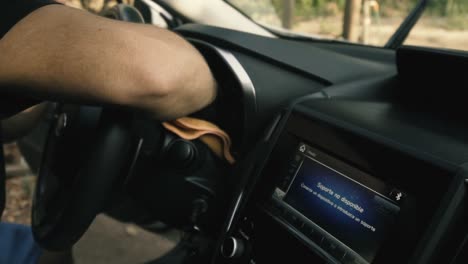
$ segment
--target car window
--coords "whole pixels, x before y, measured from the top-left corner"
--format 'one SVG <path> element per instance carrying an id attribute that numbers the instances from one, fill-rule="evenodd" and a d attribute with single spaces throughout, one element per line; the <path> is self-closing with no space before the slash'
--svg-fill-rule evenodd
<path id="1" fill-rule="evenodd" d="M 259 0 L 255 1 L 245 0 L 226 0 L 231 4 L 258 23 L 268 28 L 282 32 L 308 35 L 312 37 L 343 40 L 364 44 L 378 46 L 384 46 L 419 0 Z M 420 18 L 403 44 L 422 46 L 463 50 L 468 50 L 468 0 L 431 0 Z"/>
<path id="2" fill-rule="evenodd" d="M 390 37 L 396 30 L 418 1 L 416 0 L 260 0 L 256 1 L 246 0 L 229 0 L 227 1 L 257 22 L 268 27 L 290 30 L 295 33 L 305 34 L 317 37 L 331 39 L 339 39 L 359 43 L 378 46 L 382 46 L 386 44 Z"/>
<path id="3" fill-rule="evenodd" d="M 410 33 L 404 44 L 413 45 L 432 47 L 464 50 L 468 50 L 468 1 L 464 0 L 432 0 L 429 4 L 425 12 Z"/>

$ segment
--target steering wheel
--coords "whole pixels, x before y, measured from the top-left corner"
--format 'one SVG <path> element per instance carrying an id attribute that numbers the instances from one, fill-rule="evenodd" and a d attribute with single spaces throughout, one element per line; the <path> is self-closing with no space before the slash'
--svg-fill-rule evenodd
<path id="1" fill-rule="evenodd" d="M 56 108 L 54 120 L 55 124 L 50 129 L 42 160 L 32 206 L 32 229 L 35 240 L 44 248 L 51 250 L 62 250 L 67 249 L 77 242 L 88 228 L 98 213 L 102 212 L 108 202 L 114 187 L 125 175 L 128 171 L 134 148 L 131 132 L 132 113 L 115 108 L 107 108 L 84 106 L 61 105 Z M 103 13 L 104 16 L 129 22 L 144 23 L 142 16 L 135 8 L 127 5 L 118 5 Z"/>

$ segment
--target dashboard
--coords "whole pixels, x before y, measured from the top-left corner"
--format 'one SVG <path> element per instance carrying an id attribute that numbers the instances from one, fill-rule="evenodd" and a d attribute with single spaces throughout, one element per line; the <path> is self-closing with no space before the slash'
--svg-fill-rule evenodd
<path id="1" fill-rule="evenodd" d="M 452 107 L 440 109 L 441 100 L 453 100 L 439 93 L 441 85 L 465 83 L 463 76 L 443 71 L 450 64 L 459 70 L 465 62 L 459 55 L 410 47 L 394 51 L 341 43 L 312 43 L 264 38 L 234 31 L 197 25 L 188 25 L 179 29 L 180 33 L 196 44 L 208 60 L 212 68 L 230 69 L 216 76 L 225 83 L 235 84 L 232 88 L 239 91 L 243 109 L 238 109 L 242 115 L 228 119 L 237 136 L 237 150 L 246 157 L 237 165 L 235 177 L 241 179 L 234 192 L 233 198 L 212 263 L 357 263 L 467 263 L 466 197 L 468 148 L 465 124 L 460 117 L 460 98 L 454 99 Z M 435 58 L 440 64 L 435 66 L 428 63 Z M 450 92 L 457 93 L 457 89 L 450 87 Z"/>
<path id="2" fill-rule="evenodd" d="M 65 198 L 42 202 L 57 209 L 50 219 L 33 226 L 40 245 L 54 249 L 64 249 L 74 244 L 89 225 L 96 214 L 103 211 L 116 218 L 145 226 L 157 220 L 187 231 L 187 236 L 171 253 L 153 263 L 208 263 L 219 264 L 312 263 L 361 264 L 410 263 L 446 263 L 457 264 L 468 263 L 468 215 L 466 188 L 468 184 L 468 129 L 465 115 L 468 57 L 465 53 L 409 47 L 393 50 L 341 42 L 270 38 L 205 25 L 185 24 L 175 31 L 192 43 L 205 58 L 219 86 L 217 98 L 213 104 L 193 115 L 215 123 L 231 136 L 233 154 L 238 162 L 232 167 L 218 158 L 199 140 L 183 140 L 165 130 L 151 118 L 137 113 L 91 106 L 62 105 L 53 111 L 54 130 L 50 128 L 38 186 L 47 187 L 50 179 L 61 179 L 62 187 L 41 188 L 51 195 L 61 195 Z M 69 167 L 80 168 L 75 176 L 69 177 Z M 69 184 L 77 178 L 82 184 Z M 71 149 L 74 155 L 62 155 Z M 106 164 L 120 164 L 110 168 Z"/>
<path id="3" fill-rule="evenodd" d="M 445 263 L 454 256 L 459 249 L 457 242 L 464 240 L 464 234 L 457 232 L 463 230 L 465 190 L 465 175 L 453 163 L 436 159 L 424 152 L 418 152 L 406 145 L 399 145 L 389 140 L 389 135 L 397 136 L 390 131 L 385 135 L 371 133 L 372 123 L 365 130 L 363 123 L 358 126 L 332 118 L 337 107 L 358 109 L 361 104 L 363 112 L 356 111 L 355 116 L 370 121 L 387 114 L 391 116 L 388 105 L 384 104 L 343 100 L 332 104 L 327 100 L 313 100 L 296 106 L 279 127 L 274 146 L 251 191 L 244 208 L 239 210 L 239 220 L 231 228 L 222 253 L 224 257 L 234 255 L 231 243 L 243 244 L 246 263 L 268 263 L 272 261 L 297 259 L 297 263 L 310 263 L 311 259 L 319 263 L 427 263 L 432 262 Z M 395 131 L 405 134 L 405 126 L 396 124 Z M 297 258 L 304 255 L 311 258 Z"/>

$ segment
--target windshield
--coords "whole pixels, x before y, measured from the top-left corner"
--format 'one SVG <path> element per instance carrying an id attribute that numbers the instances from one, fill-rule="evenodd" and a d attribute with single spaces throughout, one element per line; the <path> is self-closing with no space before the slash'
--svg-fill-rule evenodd
<path id="1" fill-rule="evenodd" d="M 377 46 L 384 46 L 418 2 L 418 0 L 259 0 L 255 1 L 247 0 L 226 0 L 256 22 L 280 34 L 284 33 L 310 36 L 320 38 L 350 41 L 351 42 Z M 468 0 L 431 0 L 422 16 L 410 33 L 404 44 L 415 44 L 413 45 L 461 49 L 468 50 Z"/>

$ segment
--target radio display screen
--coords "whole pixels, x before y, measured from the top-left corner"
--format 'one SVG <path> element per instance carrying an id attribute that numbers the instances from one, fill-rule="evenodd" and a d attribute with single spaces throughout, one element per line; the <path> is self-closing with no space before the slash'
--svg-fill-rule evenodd
<path id="1" fill-rule="evenodd" d="M 297 165 L 293 175 L 283 188 L 277 188 L 276 195 L 283 202 L 308 219 L 321 230 L 328 235 L 334 238 L 359 257 L 363 262 L 372 263 L 380 247 L 391 230 L 395 223 L 400 210 L 399 204 L 405 197 L 404 193 L 391 188 L 381 181 L 356 169 L 350 167 L 340 166 L 340 162 L 329 157 L 325 159 L 318 151 L 304 144 L 300 144 L 296 157 Z"/>

